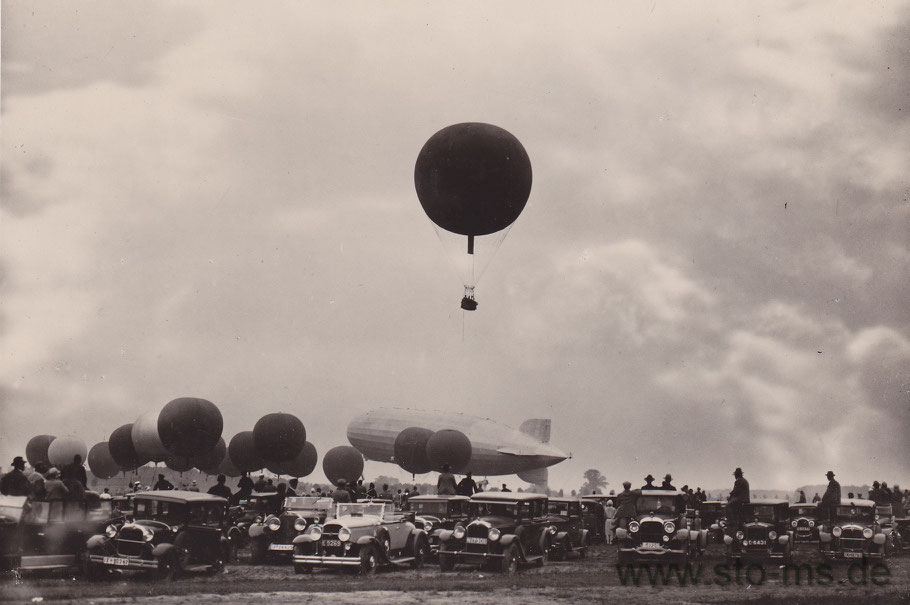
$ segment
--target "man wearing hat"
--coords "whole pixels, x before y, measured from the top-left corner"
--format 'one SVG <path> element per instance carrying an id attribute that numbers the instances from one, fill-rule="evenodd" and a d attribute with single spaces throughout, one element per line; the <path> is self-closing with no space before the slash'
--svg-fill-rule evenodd
<path id="1" fill-rule="evenodd" d="M 335 503 L 341 502 L 344 503 L 348 503 L 352 502 L 351 495 L 347 488 L 347 483 L 345 478 L 341 478 L 337 480 L 336 486 L 337 485 L 336 489 L 332 492 L 331 497 Z"/>
<path id="2" fill-rule="evenodd" d="M 640 488 L 642 490 L 650 490 L 655 489 L 655 486 L 653 485 L 654 477 L 649 473 L 644 479 L 647 483 Z"/>
<path id="3" fill-rule="evenodd" d="M 739 525 L 741 518 L 741 514 L 743 505 L 750 502 L 750 489 L 748 481 L 744 478 L 742 469 L 738 466 L 733 473 L 735 479 L 733 488 L 728 497 L 728 510 L 731 522 L 731 528 Z"/>
<path id="4" fill-rule="evenodd" d="M 614 499 L 616 507 L 614 518 L 616 522 L 613 526 L 613 530 L 620 527 L 627 527 L 629 520 L 637 514 L 636 503 L 637 499 L 640 494 L 640 490 L 631 490 L 631 482 L 623 481 L 623 491 L 616 495 Z"/>
<path id="5" fill-rule="evenodd" d="M 834 479 L 835 475 L 833 471 L 830 470 L 825 474 L 829 481 L 827 488 L 818 506 L 820 518 L 830 518 L 831 514 L 836 506 L 840 504 L 841 498 L 841 485 Z"/>
<path id="6" fill-rule="evenodd" d="M 12 470 L 4 475 L 0 480 L 0 493 L 13 496 L 27 496 L 29 493 L 29 481 L 24 473 L 25 465 L 24 459 L 20 456 L 16 456 L 12 462 Z"/>
<path id="7" fill-rule="evenodd" d="M 672 477 L 668 472 L 665 477 L 660 487 L 660 489 L 666 490 L 670 490 L 674 491 L 677 489 L 671 484 Z"/>

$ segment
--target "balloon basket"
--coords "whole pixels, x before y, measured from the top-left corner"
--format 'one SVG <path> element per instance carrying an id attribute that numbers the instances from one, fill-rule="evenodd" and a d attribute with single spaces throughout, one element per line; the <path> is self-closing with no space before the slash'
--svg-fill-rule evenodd
<path id="1" fill-rule="evenodd" d="M 461 309 L 468 311 L 473 311 L 477 309 L 478 304 L 475 299 L 471 298 L 472 297 L 464 296 L 461 302 Z"/>

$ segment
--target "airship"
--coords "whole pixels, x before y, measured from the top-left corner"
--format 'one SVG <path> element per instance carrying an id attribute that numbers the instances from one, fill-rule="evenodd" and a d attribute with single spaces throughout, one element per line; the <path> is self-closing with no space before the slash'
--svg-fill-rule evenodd
<path id="1" fill-rule="evenodd" d="M 571 457 L 549 443 L 551 419 L 529 419 L 523 422 L 517 430 L 492 420 L 454 412 L 399 408 L 375 408 L 352 419 L 347 428 L 348 441 L 369 460 L 401 464 L 395 457 L 395 442 L 404 430 L 416 427 L 434 432 L 459 431 L 467 437 L 471 445 L 470 462 L 462 468 L 452 468 L 457 472 L 471 471 L 476 476 L 487 476 L 517 474 L 523 481 L 546 487 L 548 475 L 547 468 Z"/>

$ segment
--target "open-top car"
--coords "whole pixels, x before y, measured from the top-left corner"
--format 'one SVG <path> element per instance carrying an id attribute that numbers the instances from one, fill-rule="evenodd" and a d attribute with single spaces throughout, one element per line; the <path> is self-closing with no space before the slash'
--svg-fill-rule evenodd
<path id="1" fill-rule="evenodd" d="M 249 527 L 248 532 L 251 548 L 251 563 L 261 563 L 271 558 L 278 561 L 290 562 L 293 555 L 294 547 L 293 540 L 311 525 L 324 523 L 327 516 L 334 506 L 333 499 L 325 497 L 293 496 L 285 499 L 280 513 L 257 518 Z"/>
<path id="2" fill-rule="evenodd" d="M 145 571 L 157 576 L 173 579 L 189 572 L 203 571 L 216 572 L 222 568 L 228 554 L 229 544 L 224 532 L 227 515 L 227 501 L 223 498 L 203 493 L 177 490 L 138 492 L 133 499 L 133 512 L 131 522 L 109 524 L 105 531 L 88 539 L 84 556 L 84 572 L 89 579 L 96 579 L 109 572 Z"/>
<path id="3" fill-rule="evenodd" d="M 0 496 L 0 570 L 16 569 L 20 571 L 77 568 L 81 565 L 81 555 L 87 538 L 101 530 L 114 520 L 120 518 L 110 511 L 101 509 L 98 493 L 88 491 L 84 500 L 65 500 L 43 501 L 28 500 L 25 496 Z"/>
<path id="4" fill-rule="evenodd" d="M 742 505 L 737 517 L 728 519 L 729 523 L 724 538 L 726 559 L 741 559 L 755 561 L 781 560 L 786 564 L 792 563 L 793 534 L 791 527 L 789 505 L 785 499 L 758 499 Z"/>
<path id="5" fill-rule="evenodd" d="M 557 530 L 551 542 L 550 556 L 557 560 L 566 558 L 570 554 L 575 553 L 581 558 L 585 558 L 590 545 L 589 532 L 586 526 L 586 513 L 579 498 L 557 498 L 548 499 L 548 520 Z"/>
<path id="6" fill-rule="evenodd" d="M 293 540 L 294 548 L 293 560 L 296 573 L 307 573 L 317 566 L 358 568 L 362 573 L 373 574 L 380 566 L 409 564 L 415 568 L 421 567 L 430 550 L 426 533 L 415 525 L 413 512 L 394 511 L 388 503 L 336 503 L 333 518 L 327 520 L 324 525 L 313 524 Z"/>
<path id="7" fill-rule="evenodd" d="M 616 528 L 616 542 L 618 546 L 618 560 L 620 564 L 643 562 L 686 561 L 701 554 L 705 550 L 707 539 L 707 529 L 689 528 L 689 520 L 686 516 L 685 493 L 675 490 L 652 489 L 654 490 L 642 490 L 636 501 L 636 515 L 630 520 L 627 528 Z"/>
<path id="8" fill-rule="evenodd" d="M 439 549 L 439 535 L 444 530 L 452 530 L 457 525 L 466 526 L 468 519 L 469 497 L 461 495 L 419 495 L 409 499 L 408 504 L 409 510 L 415 514 L 415 524 L 426 532 L 428 537 L 431 553 L 435 555 Z"/>
<path id="9" fill-rule="evenodd" d="M 894 527 L 883 527 L 877 514 L 875 503 L 871 500 L 861 499 L 842 499 L 839 505 L 832 507 L 822 524 L 819 533 L 820 551 L 825 558 L 831 560 L 862 559 L 879 559 L 890 555 L 895 549 Z"/>
<path id="10" fill-rule="evenodd" d="M 810 543 L 817 543 L 819 540 L 819 531 L 820 523 L 818 507 L 817 503 L 804 503 L 792 503 L 789 505 L 790 521 L 790 527 L 793 532 L 795 544 Z"/>
<path id="11" fill-rule="evenodd" d="M 515 573 L 520 563 L 534 563 L 541 566 L 547 561 L 556 529 L 549 521 L 548 498 L 544 494 L 501 492 L 483 492 L 473 496 L 470 501 L 469 515 L 471 520 L 466 527 L 460 526 L 440 532 L 439 564 L 443 571 L 452 570 L 456 564 L 465 563 L 480 565 L 489 562 L 494 563 L 504 572 Z"/>

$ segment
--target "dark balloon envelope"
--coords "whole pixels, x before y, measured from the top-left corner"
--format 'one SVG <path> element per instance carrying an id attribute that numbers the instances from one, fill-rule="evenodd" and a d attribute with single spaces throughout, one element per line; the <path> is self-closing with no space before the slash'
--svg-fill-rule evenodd
<path id="1" fill-rule="evenodd" d="M 400 432 L 394 443 L 394 461 L 403 469 L 413 474 L 424 474 L 434 469 L 427 455 L 427 442 L 434 432 L 428 429 L 417 427 L 408 427 Z"/>
<path id="2" fill-rule="evenodd" d="M 415 187 L 421 204 L 428 217 L 442 229 L 465 236 L 480 236 L 500 231 L 514 222 L 526 205 L 531 190 L 532 174 L 530 160 L 522 144 L 511 133 L 494 125 L 470 122 L 451 125 L 437 132 L 425 143 L 418 156 L 415 167 Z"/>
<path id="3" fill-rule="evenodd" d="M 217 469 L 227 452 L 227 447 L 223 438 L 219 438 L 215 446 L 208 452 L 192 459 L 193 466 L 208 474 L 216 474 Z"/>
<path id="4" fill-rule="evenodd" d="M 121 470 L 130 470 L 138 467 L 148 462 L 148 460 L 143 458 L 137 453 L 132 440 L 132 423 L 118 427 L 112 432 L 109 438 L 108 443 L 110 454 Z"/>
<path id="5" fill-rule="evenodd" d="M 165 459 L 164 464 L 171 470 L 182 473 L 191 470 L 194 466 L 193 460 L 191 458 L 183 456 L 172 456 Z"/>
<path id="6" fill-rule="evenodd" d="M 306 433 L 305 428 L 301 421 L 294 415 L 285 413 L 272 413 L 264 416 L 258 420 L 253 429 L 254 446 L 257 452 L 264 460 L 281 462 L 293 459 L 300 453 L 306 441 Z"/>
<path id="7" fill-rule="evenodd" d="M 87 463 L 92 474 L 98 478 L 103 479 L 109 479 L 117 475 L 120 470 L 119 466 L 110 453 L 108 442 L 101 442 L 94 445 L 89 451 L 87 457 Z"/>
<path id="8" fill-rule="evenodd" d="M 271 471 L 279 475 L 287 475 L 293 477 L 305 477 L 312 473 L 318 461 L 318 456 L 315 447 L 310 442 L 306 442 L 300 452 L 294 459 L 278 462 L 271 462 L 267 463 L 267 468 Z"/>
<path id="9" fill-rule="evenodd" d="M 212 402 L 198 398 L 178 398 L 168 403 L 161 411 L 158 418 L 158 433 L 162 443 L 172 455 L 189 457 L 201 455 L 211 450 L 221 436 L 223 428 L 223 419 L 220 411 Z"/>
<path id="10" fill-rule="evenodd" d="M 364 466 L 364 461 L 360 452 L 352 446 L 338 446 L 329 450 L 323 457 L 323 470 L 328 480 L 333 484 L 337 484 L 338 480 L 343 478 L 350 484 L 356 481 L 362 474 Z"/>
<path id="11" fill-rule="evenodd" d="M 25 449 L 26 459 L 33 468 L 39 464 L 43 464 L 50 467 L 50 462 L 48 456 L 48 449 L 51 443 L 56 437 L 52 435 L 38 435 L 31 438 L 27 444 Z"/>
<path id="12" fill-rule="evenodd" d="M 245 472 L 249 472 L 264 468 L 266 465 L 265 461 L 258 455 L 254 446 L 252 431 L 243 431 L 235 435 L 230 441 L 228 445 L 228 453 L 230 460 L 237 469 Z"/>
<path id="13" fill-rule="evenodd" d="M 450 429 L 445 429 L 436 432 L 427 442 L 427 457 L 435 470 L 441 470 L 444 465 L 448 464 L 453 472 L 459 472 L 466 471 L 472 457 L 472 448 L 469 438 L 461 431 Z"/>

